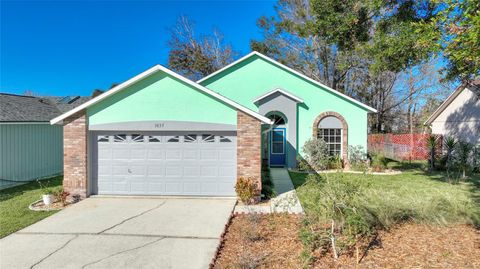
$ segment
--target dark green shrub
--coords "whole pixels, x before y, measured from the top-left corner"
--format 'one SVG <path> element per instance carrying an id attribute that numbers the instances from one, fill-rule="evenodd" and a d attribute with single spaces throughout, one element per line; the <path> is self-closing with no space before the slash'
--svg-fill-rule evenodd
<path id="1" fill-rule="evenodd" d="M 383 155 L 379 153 L 371 153 L 371 166 L 372 170 L 376 172 L 380 172 L 384 171 L 387 167 L 388 163 L 388 159 Z"/>

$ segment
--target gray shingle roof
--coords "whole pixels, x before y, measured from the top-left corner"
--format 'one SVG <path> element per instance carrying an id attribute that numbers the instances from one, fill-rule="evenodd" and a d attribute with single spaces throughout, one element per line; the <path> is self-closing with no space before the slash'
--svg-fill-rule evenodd
<path id="1" fill-rule="evenodd" d="M 70 100 L 63 100 L 62 102 L 63 97 L 38 97 L 18 95 L 12 94 L 0 93 L 0 122 L 47 122 L 54 118 L 75 107 L 89 100 L 91 97 L 74 97 Z"/>

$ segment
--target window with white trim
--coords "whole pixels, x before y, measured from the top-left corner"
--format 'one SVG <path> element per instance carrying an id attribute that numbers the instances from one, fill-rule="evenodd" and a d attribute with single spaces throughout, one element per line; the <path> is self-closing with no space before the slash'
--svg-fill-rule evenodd
<path id="1" fill-rule="evenodd" d="M 342 151 L 343 133 L 343 126 L 341 121 L 337 117 L 331 116 L 327 116 L 320 121 L 318 127 L 317 138 L 324 140 L 327 145 L 330 156 L 337 156 L 341 155 Z"/>

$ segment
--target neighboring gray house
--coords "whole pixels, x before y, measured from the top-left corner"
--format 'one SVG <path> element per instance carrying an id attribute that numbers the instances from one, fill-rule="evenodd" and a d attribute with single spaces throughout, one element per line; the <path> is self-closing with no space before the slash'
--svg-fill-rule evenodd
<path id="1" fill-rule="evenodd" d="M 48 124 L 51 119 L 87 101 L 91 97 L 48 97 L 44 98 L 28 96 L 0 93 L 0 189 L 15 185 L 22 182 L 29 181 L 62 173 L 63 169 L 63 130 L 61 126 L 52 125 Z"/>
<path id="2" fill-rule="evenodd" d="M 459 86 L 434 112 L 426 121 L 425 125 L 430 126 L 433 134 L 440 134 L 448 137 L 451 136 L 460 139 L 475 145 L 480 145 L 480 80 L 476 80 L 469 84 Z"/>

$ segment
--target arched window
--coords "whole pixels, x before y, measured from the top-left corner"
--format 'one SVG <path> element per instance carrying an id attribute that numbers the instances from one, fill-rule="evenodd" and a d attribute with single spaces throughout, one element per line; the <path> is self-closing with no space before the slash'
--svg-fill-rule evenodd
<path id="1" fill-rule="evenodd" d="M 317 126 L 318 130 L 317 134 L 317 138 L 322 139 L 325 141 L 328 147 L 329 153 L 332 156 L 338 155 L 341 156 L 342 152 L 342 144 L 343 126 L 341 121 L 337 117 L 333 116 L 327 116 L 322 119 Z"/>
<path id="2" fill-rule="evenodd" d="M 269 119 L 273 120 L 275 126 L 276 125 L 285 125 L 285 120 L 282 116 L 275 114 L 273 114 L 268 116 Z"/>

